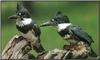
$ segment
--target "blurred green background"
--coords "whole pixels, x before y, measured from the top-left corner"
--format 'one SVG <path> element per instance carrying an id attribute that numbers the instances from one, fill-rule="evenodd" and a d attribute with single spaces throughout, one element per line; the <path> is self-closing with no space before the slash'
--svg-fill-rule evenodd
<path id="1" fill-rule="evenodd" d="M 98 40 L 99 36 L 99 27 L 98 29 L 99 21 L 98 23 L 99 19 L 98 20 L 99 16 L 99 11 L 98 6 L 99 8 L 98 4 L 100 3 L 96 2 L 77 2 L 79 1 L 75 2 L 67 2 L 63 1 L 65 2 L 33 2 L 32 5 L 32 17 L 36 22 L 39 25 L 44 22 L 52 18 L 57 11 L 62 11 L 62 13 L 68 16 L 70 20 L 73 24 L 78 25 L 81 27 L 87 32 L 91 35 L 95 43 L 92 44 L 92 47 L 97 54 L 99 54 L 98 50 L 99 48 L 99 38 Z M 9 20 L 8 17 L 14 14 L 15 14 L 16 8 L 16 2 L 2 2 L 1 6 L 2 10 L 1 12 L 2 14 L 1 18 L 2 16 L 2 40 L 0 40 L 1 45 L 0 48 L 0 52 L 2 52 L 2 50 L 3 50 L 5 46 L 14 35 L 19 34 L 19 33 L 16 28 L 15 23 L 15 21 L 13 20 Z M 45 28 L 41 28 L 42 33 L 41 36 L 41 40 L 42 44 L 46 50 L 51 50 L 55 48 L 63 49 L 62 48 L 65 43 L 65 41 L 60 37 L 56 31 L 56 29 L 52 27 L 43 27 Z M 33 54 L 36 52 L 32 51 Z"/>

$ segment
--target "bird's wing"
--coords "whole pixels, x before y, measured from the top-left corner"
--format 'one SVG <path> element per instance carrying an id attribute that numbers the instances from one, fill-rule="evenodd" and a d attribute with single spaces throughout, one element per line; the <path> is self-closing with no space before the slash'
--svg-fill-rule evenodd
<path id="1" fill-rule="evenodd" d="M 35 35 L 38 39 L 35 44 L 33 49 L 38 53 L 45 51 L 45 50 L 41 43 L 39 42 L 41 42 L 40 37 L 41 31 L 38 25 L 34 23 L 33 24 L 33 28 L 31 29 L 35 32 L 32 32 L 36 34 Z"/>
<path id="2" fill-rule="evenodd" d="M 94 42 L 91 36 L 88 35 L 88 33 L 84 32 L 81 28 L 76 26 L 72 26 L 71 28 L 70 26 L 70 29 L 73 35 L 77 37 L 77 39 L 78 37 L 80 41 L 81 40 L 89 44 L 90 46 L 92 42 Z"/>
<path id="3" fill-rule="evenodd" d="M 36 37 L 40 37 L 41 31 L 39 27 L 35 22 L 34 19 L 31 23 L 31 27 L 34 32 L 32 32 L 36 34 L 35 35 Z"/>
<path id="4" fill-rule="evenodd" d="M 33 25 L 33 29 L 34 31 L 36 36 L 40 37 L 41 32 L 39 26 L 36 24 Z"/>

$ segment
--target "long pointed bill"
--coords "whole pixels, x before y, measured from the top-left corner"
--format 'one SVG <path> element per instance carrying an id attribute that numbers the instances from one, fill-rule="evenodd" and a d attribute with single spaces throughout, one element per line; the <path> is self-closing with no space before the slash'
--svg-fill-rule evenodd
<path id="1" fill-rule="evenodd" d="M 48 21 L 40 25 L 40 27 L 48 26 L 52 26 L 53 24 L 53 22 Z"/>
<path id="2" fill-rule="evenodd" d="M 8 17 L 8 19 L 17 19 L 19 17 L 16 15 L 11 15 L 13 16 Z"/>

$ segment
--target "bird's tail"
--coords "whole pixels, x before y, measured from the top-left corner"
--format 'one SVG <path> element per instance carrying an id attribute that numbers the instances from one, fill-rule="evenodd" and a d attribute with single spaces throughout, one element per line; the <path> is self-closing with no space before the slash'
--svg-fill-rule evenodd
<path id="1" fill-rule="evenodd" d="M 33 49 L 38 53 L 44 52 L 45 50 L 40 41 L 38 42 L 34 45 Z"/>
<path id="2" fill-rule="evenodd" d="M 37 45 L 39 46 L 34 46 L 34 48 L 33 48 L 37 53 L 41 53 L 41 52 L 45 51 L 45 50 L 41 44 Z"/>
<path id="3" fill-rule="evenodd" d="M 97 57 L 97 55 L 91 47 L 91 51 L 89 55 L 89 56 L 93 57 Z"/>

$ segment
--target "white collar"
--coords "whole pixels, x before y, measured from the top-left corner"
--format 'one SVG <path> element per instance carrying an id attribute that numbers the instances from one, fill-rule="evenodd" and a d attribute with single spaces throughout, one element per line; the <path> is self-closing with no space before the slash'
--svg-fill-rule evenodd
<path id="1" fill-rule="evenodd" d="M 61 23 L 63 24 L 58 24 L 58 29 L 59 31 L 64 29 L 73 24 L 69 23 Z"/>
<path id="2" fill-rule="evenodd" d="M 32 21 L 32 19 L 30 18 L 23 18 L 22 22 L 21 20 L 17 20 L 16 23 L 18 26 L 22 27 L 22 26 L 30 24 Z"/>

